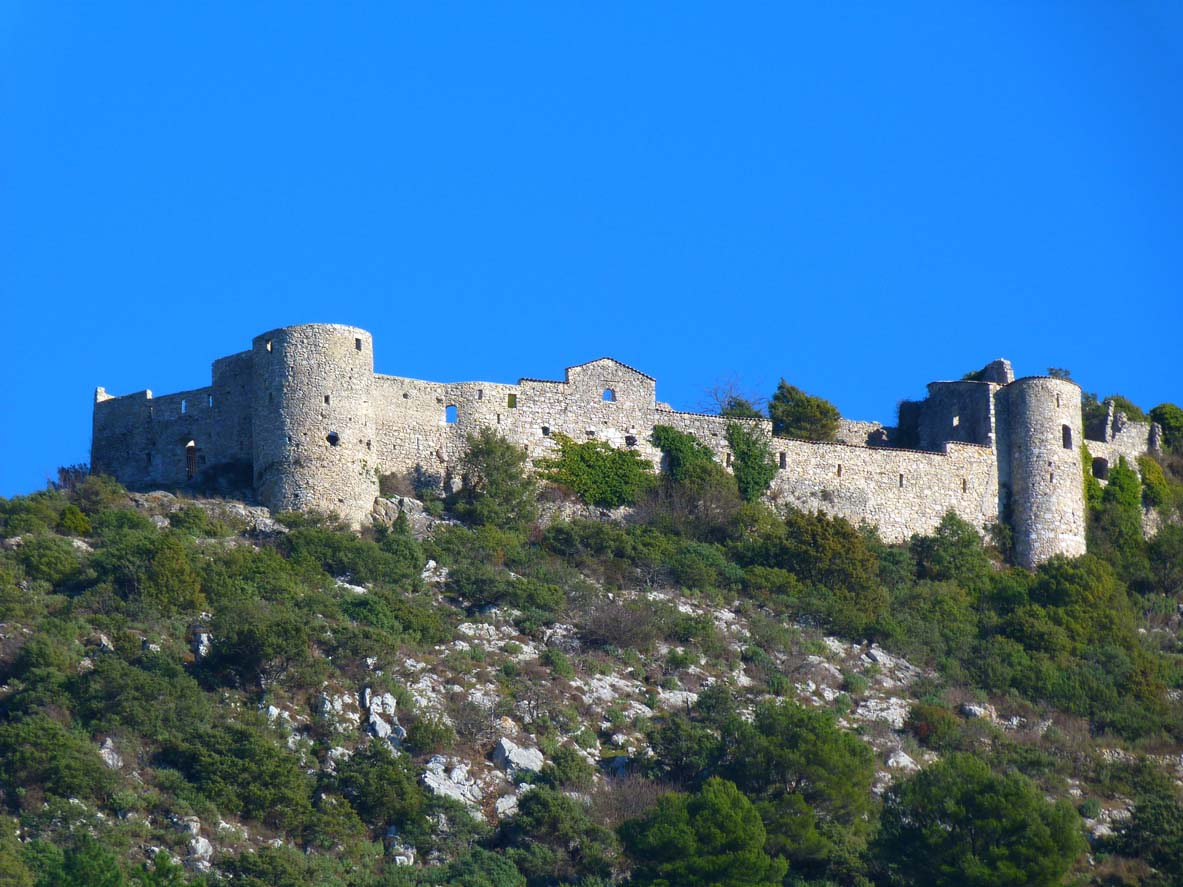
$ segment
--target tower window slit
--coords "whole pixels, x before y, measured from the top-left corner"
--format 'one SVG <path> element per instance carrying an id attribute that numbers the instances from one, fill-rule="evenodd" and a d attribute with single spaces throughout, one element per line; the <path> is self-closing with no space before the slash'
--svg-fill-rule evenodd
<path id="1" fill-rule="evenodd" d="M 1072 449 L 1073 444 L 1072 439 L 1072 429 L 1066 424 L 1062 426 L 1062 437 L 1063 447 L 1066 449 Z"/>
<path id="2" fill-rule="evenodd" d="M 180 410 L 182 414 L 187 414 L 187 400 L 183 399 L 181 401 Z"/>
<path id="3" fill-rule="evenodd" d="M 778 455 L 779 464 L 779 468 L 783 470 L 787 468 L 787 454 L 784 452 L 780 452 Z"/>
<path id="4" fill-rule="evenodd" d="M 967 493 L 967 480 L 963 478 L 961 482 L 962 493 Z"/>
<path id="5" fill-rule="evenodd" d="M 904 474 L 900 473 L 898 480 L 899 488 L 904 488 Z"/>
<path id="6" fill-rule="evenodd" d="M 836 476 L 840 478 L 843 476 L 843 467 L 840 463 L 837 467 Z"/>

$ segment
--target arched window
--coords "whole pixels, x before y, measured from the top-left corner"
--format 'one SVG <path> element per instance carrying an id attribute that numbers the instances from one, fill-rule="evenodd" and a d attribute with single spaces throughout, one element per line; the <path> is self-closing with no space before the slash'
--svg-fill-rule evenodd
<path id="1" fill-rule="evenodd" d="M 1066 449 L 1072 449 L 1073 445 L 1071 428 L 1067 425 L 1062 425 L 1062 437 L 1063 447 Z"/>
<path id="2" fill-rule="evenodd" d="M 458 407 L 455 405 L 448 405 L 445 409 L 445 420 L 446 424 L 456 424 L 458 417 Z"/>
<path id="3" fill-rule="evenodd" d="M 614 389 L 610 388 L 607 388 L 603 390 L 602 399 L 605 402 L 616 402 L 616 393 Z"/>
<path id="4" fill-rule="evenodd" d="M 190 440 L 185 446 L 187 479 L 191 480 L 196 476 L 197 470 L 197 465 L 196 444 L 194 440 Z"/>
<path id="5" fill-rule="evenodd" d="M 1099 457 L 1092 459 L 1092 473 L 1095 478 L 1103 480 L 1107 480 L 1108 476 L 1109 464 L 1107 459 Z"/>

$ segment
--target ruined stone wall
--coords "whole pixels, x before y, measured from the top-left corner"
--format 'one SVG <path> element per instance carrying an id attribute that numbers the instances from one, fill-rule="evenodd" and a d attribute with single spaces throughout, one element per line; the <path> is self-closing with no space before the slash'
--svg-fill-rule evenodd
<path id="1" fill-rule="evenodd" d="M 773 438 L 774 455 L 782 466 L 774 480 L 769 494 L 778 504 L 841 516 L 856 524 L 865 522 L 877 526 L 883 540 L 896 543 L 908 539 L 912 534 L 931 532 L 950 509 L 981 530 L 998 520 L 998 493 L 996 463 L 992 449 L 978 445 L 951 443 L 945 453 L 850 446 Z"/>
<path id="2" fill-rule="evenodd" d="M 214 364 L 213 385 L 154 398 L 150 389 L 121 397 L 111 397 L 101 388 L 97 390 L 93 418 L 91 464 L 93 472 L 109 474 L 131 488 L 153 484 L 180 485 L 227 463 L 251 463 L 251 420 L 249 352 L 221 359 Z"/>
<path id="3" fill-rule="evenodd" d="M 363 329 L 338 325 L 312 324 L 274 330 L 253 339 L 253 453 L 255 490 L 261 502 L 274 510 L 314 510 L 337 513 L 356 526 L 367 521 L 378 490 L 378 461 L 374 452 L 375 425 L 372 394 L 374 385 L 372 339 Z"/>
<path id="4" fill-rule="evenodd" d="M 946 442 L 952 441 L 989 446 L 993 445 L 994 425 L 994 393 L 999 387 L 989 383 L 973 381 L 933 382 L 928 387 L 929 396 L 922 402 L 918 422 L 918 445 L 920 449 L 936 451 L 942 450 Z"/>
<path id="5" fill-rule="evenodd" d="M 654 379 L 609 357 L 568 369 L 563 380 L 522 379 L 516 384 L 481 382 L 441 383 L 373 373 L 373 341 L 365 330 L 327 323 L 275 329 L 254 339 L 251 350 L 215 361 L 212 386 L 155 398 L 147 391 L 113 399 L 99 388 L 94 411 L 93 468 L 134 487 L 186 484 L 192 475 L 226 463 L 250 464 L 257 498 L 272 508 L 335 511 L 356 525 L 367 520 L 381 473 L 421 470 L 444 484 L 456 472 L 468 435 L 488 426 L 527 450 L 532 461 L 553 453 L 557 434 L 631 448 L 659 466 L 661 454 L 649 441 L 654 425 L 665 424 L 697 436 L 730 468 L 725 417 L 676 411 L 657 401 Z M 932 383 L 927 400 L 903 404 L 899 429 L 842 419 L 834 444 L 772 438 L 768 420 L 746 420 L 769 436 L 778 471 L 769 494 L 780 505 L 817 510 L 876 525 L 884 538 L 895 542 L 934 529 L 949 509 L 983 530 L 999 518 L 1009 500 L 1019 563 L 1032 567 L 1056 553 L 1074 555 L 1084 551 L 1084 513 L 1078 449 L 1081 439 L 1079 391 L 1073 383 L 1040 377 L 1015 381 L 1007 361 L 994 361 L 973 381 Z M 1130 460 L 1155 447 L 1155 428 L 1110 418 L 1105 441 L 1088 441 L 1095 457 Z"/>
<path id="6" fill-rule="evenodd" d="M 1102 480 L 1108 469 L 1117 466 L 1120 459 L 1124 458 L 1131 468 L 1136 468 L 1138 456 L 1157 451 L 1159 446 L 1157 428 L 1153 423 L 1142 423 L 1129 421 L 1124 413 L 1116 412 L 1110 402 L 1103 442 L 1086 438 L 1085 442 L 1094 460 L 1104 460 L 1104 465 L 1098 465 L 1099 476 Z"/>
<path id="7" fill-rule="evenodd" d="M 1001 390 L 999 400 L 1006 405 L 1000 416 L 1000 426 L 1005 425 L 1006 448 L 1003 452 L 1007 463 L 1016 562 L 1031 569 L 1056 554 L 1075 556 L 1085 553 L 1085 515 L 1081 465 L 1079 451 L 1082 433 L 1080 390 L 1074 382 L 1047 377 L 1030 377 L 1017 380 Z"/>

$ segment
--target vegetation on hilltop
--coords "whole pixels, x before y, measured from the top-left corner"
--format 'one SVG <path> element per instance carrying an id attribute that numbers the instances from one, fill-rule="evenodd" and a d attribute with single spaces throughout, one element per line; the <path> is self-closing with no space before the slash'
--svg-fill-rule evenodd
<path id="1" fill-rule="evenodd" d="M 1054 559 L 1033 573 L 1013 568 L 967 524 L 950 514 L 932 534 L 887 546 L 869 529 L 821 514 L 775 513 L 759 501 L 769 463 L 763 442 L 736 416 L 732 475 L 691 435 L 660 427 L 653 436 L 670 470 L 656 477 L 619 452 L 563 440 L 541 478 L 594 506 L 633 505 L 629 520 L 538 522 L 538 478 L 527 476 L 524 454 L 488 430 L 470 440 L 462 490 L 422 512 L 454 516 L 413 534 L 407 515 L 360 536 L 319 515 L 266 516 L 233 503 L 185 502 L 163 494 L 130 496 L 110 479 L 73 474 L 59 487 L 0 502 L 0 885 L 323 885 L 335 887 L 641 885 L 1181 884 L 1183 804 L 1176 767 L 1183 740 L 1183 542 L 1178 441 L 1153 465 L 1118 465 L 1090 497 L 1089 555 Z M 506 738 L 539 751 L 543 766 L 494 764 Z M 877 717 L 893 681 L 909 701 L 897 724 Z M 835 692 L 820 693 L 836 648 L 847 657 Z M 1141 533 L 1147 505 L 1163 524 L 1151 541 Z M 517 806 L 495 816 L 492 784 Z"/>

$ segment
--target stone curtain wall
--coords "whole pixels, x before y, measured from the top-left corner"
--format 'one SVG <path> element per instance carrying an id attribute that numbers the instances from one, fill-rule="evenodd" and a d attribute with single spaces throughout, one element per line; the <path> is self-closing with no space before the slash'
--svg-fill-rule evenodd
<path id="1" fill-rule="evenodd" d="M 184 484 L 188 479 L 187 442 L 194 441 L 199 472 L 224 463 L 251 464 L 257 498 L 273 509 L 313 509 L 338 513 L 356 525 L 367 521 L 378 487 L 378 474 L 419 469 L 443 483 L 456 471 L 468 435 L 489 426 L 526 449 L 532 461 L 555 451 L 554 434 L 633 448 L 658 466 L 661 454 L 649 441 L 654 425 L 665 424 L 697 436 L 729 467 L 725 417 L 675 411 L 657 400 L 654 379 L 609 357 L 568 369 L 563 381 L 523 379 L 516 384 L 469 382 L 447 384 L 373 373 L 373 341 L 365 330 L 341 325 L 314 324 L 273 330 L 254 339 L 251 350 L 215 361 L 212 386 L 154 399 L 148 391 L 112 399 L 100 388 L 96 394 L 92 467 L 133 487 Z M 745 420 L 769 435 L 779 469 L 769 492 L 773 502 L 875 524 L 886 541 L 897 541 L 934 529 L 949 510 L 983 530 L 1001 517 L 1004 502 L 1010 501 L 1018 562 L 1031 567 L 1057 553 L 1073 555 L 1084 551 L 1084 514 L 1079 455 L 1082 440 L 1079 390 L 1073 383 L 1040 377 L 1016 380 L 1006 361 L 995 361 L 977 381 L 931 383 L 927 400 L 908 404 L 906 434 L 879 424 L 842 420 L 835 444 L 771 438 L 768 420 Z M 1152 426 L 1111 422 L 1104 442 L 1088 442 L 1095 456 L 1112 460 L 1123 454 L 1132 463 L 1155 444 Z M 910 438 L 919 449 L 890 448 L 897 440 Z"/>
<path id="2" fill-rule="evenodd" d="M 773 442 L 775 458 L 784 453 L 785 467 L 777 472 L 770 494 L 778 504 L 841 516 L 856 524 L 865 522 L 876 526 L 885 542 L 902 542 L 915 533 L 931 532 L 950 509 L 982 531 L 999 519 L 996 459 L 991 448 L 968 444 L 950 443 L 945 453 L 848 446 L 777 438 Z"/>

